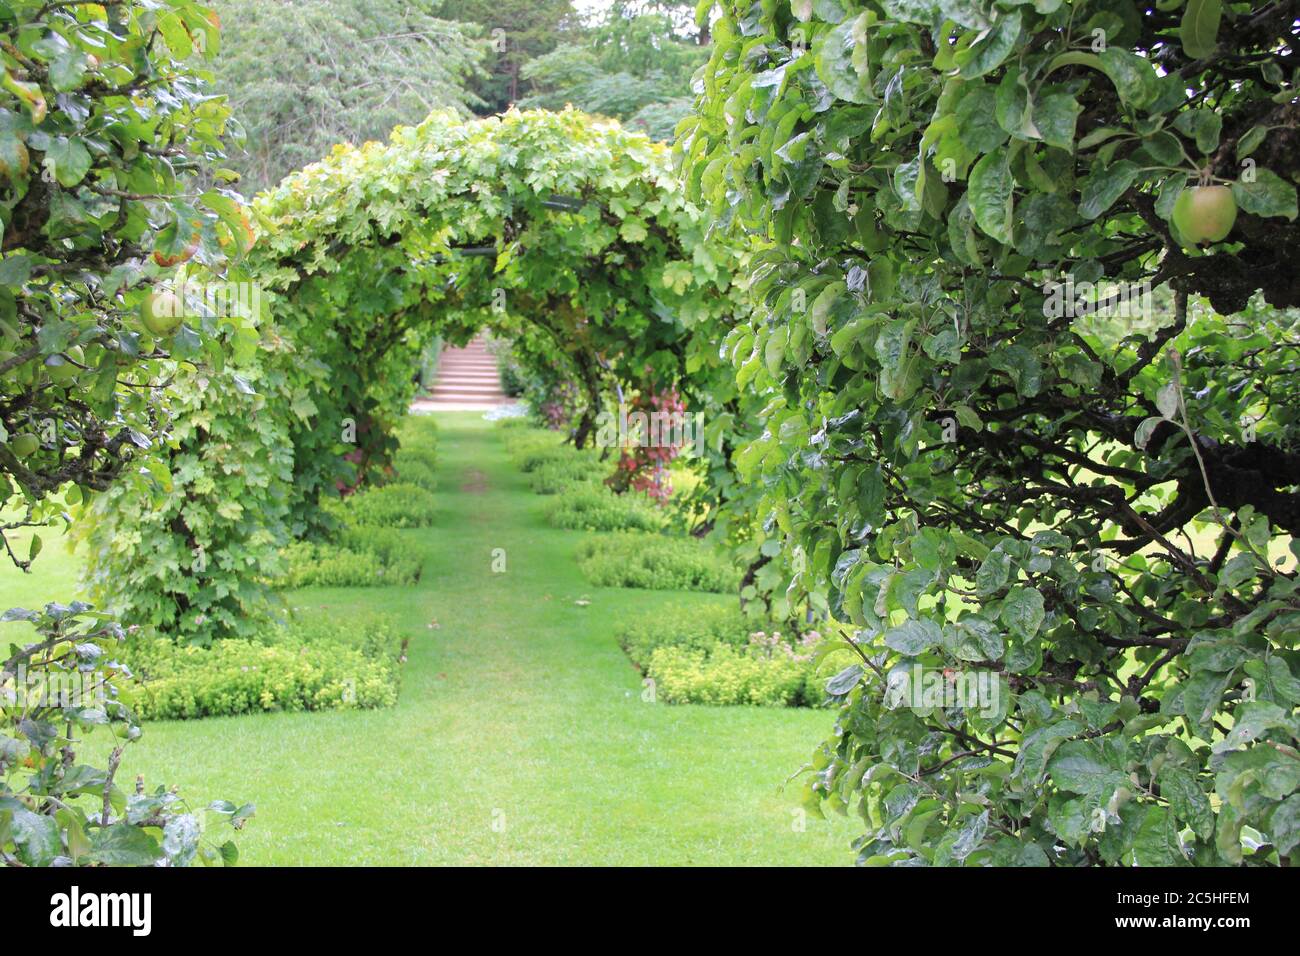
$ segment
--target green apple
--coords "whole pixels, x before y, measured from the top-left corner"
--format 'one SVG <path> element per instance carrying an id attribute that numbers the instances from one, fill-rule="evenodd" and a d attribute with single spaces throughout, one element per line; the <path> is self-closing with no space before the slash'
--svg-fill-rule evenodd
<path id="1" fill-rule="evenodd" d="M 174 333 L 183 320 L 183 306 L 181 300 L 173 293 L 169 291 L 149 293 L 141 303 L 140 310 L 141 321 L 149 332 L 157 336 L 166 336 Z"/>
<path id="2" fill-rule="evenodd" d="M 8 156 L 0 155 L 0 175 L 13 182 L 17 182 L 26 176 L 30 168 L 30 155 L 26 146 L 21 140 L 15 140 L 12 145 L 12 151 Z"/>
<path id="3" fill-rule="evenodd" d="M 81 370 L 78 365 L 84 364 L 84 355 L 82 349 L 78 346 L 72 346 L 64 355 L 66 360 L 58 364 L 46 364 L 45 370 L 52 382 L 58 385 L 65 385 L 73 381 Z"/>
<path id="4" fill-rule="evenodd" d="M 37 451 L 40 446 L 39 439 L 31 433 L 25 433 L 14 437 L 9 443 L 10 450 L 18 459 L 25 459 Z"/>
<path id="5" fill-rule="evenodd" d="M 1172 216 L 1173 223 L 1186 241 L 1193 244 L 1213 243 L 1223 240 L 1231 231 L 1237 215 L 1237 206 L 1230 188 L 1223 186 L 1195 186 L 1183 189 L 1176 199 Z"/>

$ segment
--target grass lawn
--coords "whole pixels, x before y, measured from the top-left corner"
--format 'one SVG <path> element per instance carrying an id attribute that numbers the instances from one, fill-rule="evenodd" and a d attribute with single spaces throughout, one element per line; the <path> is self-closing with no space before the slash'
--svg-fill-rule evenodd
<path id="1" fill-rule="evenodd" d="M 541 520 L 545 498 L 529 493 L 525 477 L 512 469 L 491 424 L 471 412 L 440 414 L 439 517 L 434 528 L 402 532 L 424 557 L 424 574 L 415 588 L 307 589 L 288 596 L 301 613 L 342 618 L 378 610 L 393 615 L 412 639 L 398 706 L 386 711 L 263 715 L 147 724 L 142 742 L 128 748 L 120 778 L 175 783 L 192 800 L 255 801 L 259 814 L 239 839 L 242 864 L 337 865 L 475 864 L 786 865 L 852 863 L 848 842 L 860 830 L 850 821 L 809 819 L 802 833 L 794 826 L 799 786 L 782 784 L 830 730 L 830 711 L 656 705 L 641 701 L 641 678 L 613 639 L 616 620 L 679 602 L 726 601 L 724 596 L 589 588 L 572 556 L 584 533 L 552 530 Z M 0 570 L 0 607 L 71 598 L 76 563 L 50 540 L 33 576 Z M 506 573 L 493 573 L 493 551 L 505 551 Z"/>

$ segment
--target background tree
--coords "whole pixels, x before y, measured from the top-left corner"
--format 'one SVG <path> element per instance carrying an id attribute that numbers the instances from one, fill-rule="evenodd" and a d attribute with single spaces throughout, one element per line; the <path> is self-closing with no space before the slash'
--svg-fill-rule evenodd
<path id="1" fill-rule="evenodd" d="M 676 123 L 691 111 L 691 76 L 708 56 L 697 41 L 698 32 L 683 25 L 679 5 L 614 3 L 600 20 L 575 40 L 527 62 L 521 72 L 530 89 L 521 106 L 562 110 L 567 104 L 591 113 L 615 118 L 658 139 L 671 139 Z"/>
<path id="2" fill-rule="evenodd" d="M 827 648 L 854 661 L 827 685 L 843 703 L 836 729 L 808 765 L 807 804 L 861 815 L 860 862 L 878 864 L 1165 865 L 1293 862 L 1300 839 L 1300 609 L 1296 571 L 1300 525 L 1299 319 L 1296 273 L 1296 4 L 1104 0 L 973 3 L 836 0 L 704 3 L 701 18 L 720 8 L 698 118 L 680 143 L 692 194 L 709 203 L 715 220 L 763 240 L 748 275 L 760 311 L 725 339 L 739 387 L 765 397 L 761 435 L 733 455 L 739 478 L 762 492 L 744 529 L 776 570 L 768 585 L 818 610 L 844 637 Z M 986 680 L 974 699 L 956 684 Z"/>
<path id="3" fill-rule="evenodd" d="M 526 63 L 553 50 L 579 33 L 581 24 L 569 0 L 449 0 L 446 14 L 458 20 L 477 25 L 488 44 L 485 72 L 471 83 L 470 88 L 479 101 L 475 110 L 482 116 L 504 111 L 518 102 L 524 91 L 523 72 Z"/>
<path id="4" fill-rule="evenodd" d="M 395 125 L 417 122 L 435 108 L 452 108 L 468 115 L 470 108 L 485 106 L 470 88 L 487 46 L 473 28 L 438 17 L 451 5 L 428 0 L 301 0 L 271 4 L 253 0 L 219 0 L 214 5 L 223 20 L 225 49 L 214 65 L 214 88 L 226 95 L 245 135 L 243 153 L 232 157 L 230 165 L 242 175 L 240 188 L 247 196 L 271 186 L 293 170 L 323 157 L 334 144 L 384 139 Z"/>

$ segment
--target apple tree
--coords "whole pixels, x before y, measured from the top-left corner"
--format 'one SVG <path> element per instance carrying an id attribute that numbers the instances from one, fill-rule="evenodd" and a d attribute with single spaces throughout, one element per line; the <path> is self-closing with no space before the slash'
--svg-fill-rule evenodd
<path id="1" fill-rule="evenodd" d="M 1284 2 L 1061 0 L 704 0 L 715 40 L 697 112 L 677 143 L 690 191 L 726 229 L 761 241 L 747 277 L 760 308 L 723 343 L 741 387 L 766 397 L 762 435 L 734 453 L 738 477 L 763 489 L 756 509 L 766 552 L 779 554 L 782 587 L 843 636 L 826 647 L 846 665 L 828 684 L 841 706 L 837 727 L 807 768 L 806 806 L 860 814 L 859 861 L 869 864 L 1276 864 L 1294 861 L 1300 838 L 1300 608 L 1296 572 L 1300 526 L 1300 286 L 1297 282 L 1295 4 Z"/>
<path id="2" fill-rule="evenodd" d="M 170 387 L 198 388 L 196 374 L 219 376 L 228 357 L 250 352 L 258 340 L 247 316 L 222 318 L 185 301 L 185 292 L 158 287 L 181 265 L 217 277 L 228 254 L 245 249 L 252 232 L 237 197 L 220 187 L 200 189 L 193 174 L 219 160 L 226 112 L 220 100 L 205 92 L 196 65 L 218 49 L 217 18 L 192 1 L 90 3 L 11 0 L 0 5 L 0 505 L 0 538 L 11 562 L 25 571 L 41 549 L 39 533 L 21 552 L 13 546 L 19 530 L 70 521 L 78 505 L 109 488 L 124 488 L 151 507 L 173 488 L 161 451 L 172 442 Z M 220 802 L 192 809 L 170 788 L 126 785 L 116 777 L 125 746 L 140 737 L 140 727 L 117 693 L 130 674 L 115 659 L 127 632 L 113 617 L 76 602 L 4 612 L 5 650 L 0 656 L 0 862 L 6 866 L 231 864 L 238 858 L 234 843 L 203 832 L 203 817 L 241 829 L 254 808 Z M 96 741 L 112 744 L 105 766 L 85 761 L 85 738 L 97 729 Z"/>
<path id="3" fill-rule="evenodd" d="M 174 293 L 155 289 L 182 264 L 217 272 L 229 253 L 245 248 L 251 231 L 236 194 L 220 187 L 200 189 L 194 173 L 219 161 L 226 111 L 220 99 L 205 92 L 196 65 L 217 52 L 219 33 L 215 15 L 195 2 L 92 4 L 17 0 L 0 9 L 0 223 L 3 227 L 0 280 L 0 495 L 7 511 L 0 533 L 11 560 L 25 570 L 41 545 L 37 534 L 24 554 L 13 550 L 8 532 L 61 519 L 71 507 L 125 475 L 143 495 L 166 486 L 168 479 L 154 455 L 168 437 L 163 384 L 197 363 L 220 367 L 235 340 L 250 348 L 257 334 L 236 316 L 222 322 L 200 312 L 190 316 Z"/>

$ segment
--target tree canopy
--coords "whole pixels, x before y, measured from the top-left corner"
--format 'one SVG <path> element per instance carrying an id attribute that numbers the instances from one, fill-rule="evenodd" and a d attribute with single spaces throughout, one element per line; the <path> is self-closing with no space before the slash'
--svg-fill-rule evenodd
<path id="1" fill-rule="evenodd" d="M 866 828 L 858 853 L 864 863 L 1236 863 L 1284 858 L 1300 840 L 1297 824 L 1297 576 L 1296 314 L 1265 307 L 1298 305 L 1291 251 L 1297 236 L 1292 3 L 938 2 L 767 1 L 700 5 L 720 10 L 698 118 L 680 143 L 691 192 L 724 224 L 768 244 L 750 260 L 749 283 L 760 312 L 725 340 L 740 386 L 768 394 L 761 435 L 734 455 L 740 479 L 761 486 L 760 534 L 779 548 L 789 590 L 843 626 L 842 647 L 859 658 L 830 684 L 845 699 L 835 734 L 813 757 L 807 805 L 859 812 Z M 1235 223 L 1177 215 L 1182 195 L 1235 205 Z M 981 704 L 951 698 L 956 679 L 983 674 L 989 682 Z M 938 697 L 924 698 L 917 674 L 938 674 Z"/>
<path id="2" fill-rule="evenodd" d="M 465 26 L 439 16 L 443 5 L 429 0 L 307 0 L 270 4 L 256 0 L 216 0 L 213 7 L 225 25 L 223 54 L 214 62 L 213 88 L 226 96 L 242 131 L 243 151 L 233 154 L 228 164 L 241 175 L 240 187 L 247 196 L 274 185 L 291 172 L 324 156 L 335 143 L 385 139 L 394 126 L 418 122 L 433 109 L 450 108 L 465 114 L 483 104 L 468 87 L 487 51 L 487 41 Z"/>
<path id="3" fill-rule="evenodd" d="M 707 56 L 704 49 L 674 13 L 673 6 L 615 3 L 602 19 L 571 41 L 524 64 L 521 74 L 530 89 L 519 105 L 556 110 L 570 105 L 590 113 L 612 117 L 659 140 L 672 140 L 676 124 L 692 110 L 691 77 Z"/>
<path id="4" fill-rule="evenodd" d="M 151 496 L 160 478 L 151 455 L 166 439 L 168 422 L 159 413 L 158 390 L 181 362 L 219 364 L 233 343 L 248 349 L 257 336 L 239 315 L 193 323 L 174 335 L 158 336 L 158 323 L 140 315 L 152 302 L 154 282 L 191 257 L 217 273 L 251 240 L 251 227 L 237 196 L 220 187 L 202 188 L 196 170 L 220 165 L 228 115 L 221 102 L 205 94 L 192 61 L 215 56 L 220 44 L 215 16 L 198 4 L 180 1 L 159 9 L 124 4 L 101 12 L 28 3 L 9 4 L 0 22 L 8 41 L 0 51 L 4 92 L 0 94 L 0 204 L 4 256 L 0 266 L 0 496 L 9 513 L 2 531 L 47 524 L 120 477 L 141 496 Z M 38 534 L 28 555 L 16 555 L 3 538 L 10 558 L 24 568 L 42 545 Z"/>

